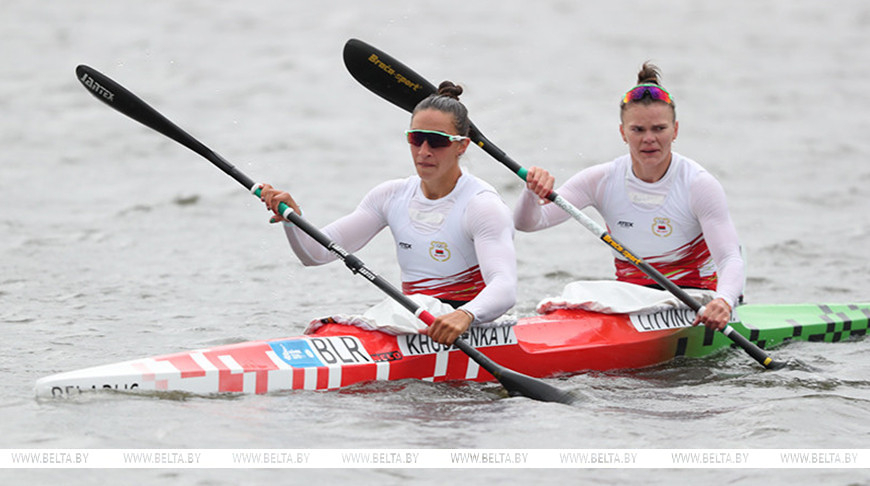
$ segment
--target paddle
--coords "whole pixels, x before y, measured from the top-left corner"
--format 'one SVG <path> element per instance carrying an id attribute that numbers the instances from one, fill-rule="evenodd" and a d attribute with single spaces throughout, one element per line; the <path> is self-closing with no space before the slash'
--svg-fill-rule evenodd
<path id="1" fill-rule="evenodd" d="M 436 92 L 435 86 L 399 61 L 380 50 L 358 39 L 349 39 L 344 48 L 344 62 L 351 75 L 366 88 L 399 107 L 411 112 L 420 100 Z M 703 307 L 685 291 L 669 280 L 657 270 L 616 240 L 602 227 L 554 191 L 547 198 L 561 208 L 665 289 L 674 295 L 697 313 L 703 313 Z M 525 181 L 528 171 L 488 140 L 472 122 L 470 133 L 470 138 L 485 151 Z M 758 362 L 768 369 L 778 369 L 784 367 L 786 363 L 774 360 L 763 350 L 728 325 L 721 331 Z"/>
<path id="2" fill-rule="evenodd" d="M 260 196 L 260 187 L 234 166 L 162 115 L 142 100 L 116 82 L 88 66 L 81 65 L 75 70 L 80 82 L 98 99 L 123 114 L 183 145 L 211 162 L 255 195 Z M 434 323 L 435 317 L 399 291 L 388 282 L 367 268 L 361 260 L 338 245 L 282 202 L 279 208 L 282 215 L 343 261 L 353 274 L 360 274 L 428 325 Z M 498 365 L 462 339 L 457 339 L 453 344 L 496 378 L 511 395 L 519 395 L 542 401 L 570 404 L 576 399 L 571 393 L 557 388 L 535 378 L 530 377 Z"/>

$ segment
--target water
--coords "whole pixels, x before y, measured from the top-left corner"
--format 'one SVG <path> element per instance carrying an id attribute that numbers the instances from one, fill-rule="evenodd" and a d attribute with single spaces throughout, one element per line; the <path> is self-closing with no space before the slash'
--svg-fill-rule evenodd
<path id="1" fill-rule="evenodd" d="M 409 117 L 356 84 L 341 64 L 341 46 L 355 36 L 394 55 L 434 82 L 449 78 L 466 86 L 465 100 L 483 133 L 522 164 L 549 167 L 562 181 L 581 167 L 611 159 L 625 150 L 617 131 L 617 102 L 643 61 L 651 59 L 663 67 L 665 84 L 676 98 L 681 128 L 676 150 L 701 162 L 722 181 L 749 261 L 747 299 L 755 303 L 866 302 L 868 297 L 866 244 L 870 235 L 866 80 L 870 77 L 870 6 L 861 1 L 611 2 L 604 6 L 565 1 L 385 2 L 178 2 L 40 1 L 1 0 L 0 58 L 6 63 L 0 79 L 0 315 L 6 344 L 0 363 L 4 384 L 0 446 L 7 448 L 340 448 L 352 447 L 453 448 L 867 448 L 870 441 L 867 341 L 793 344 L 775 351 L 776 358 L 798 360 L 798 368 L 766 373 L 737 351 L 633 372 L 583 374 L 555 382 L 587 397 L 578 408 L 500 397 L 495 385 L 371 384 L 336 393 L 299 393 L 220 399 L 163 399 L 108 395 L 39 404 L 31 393 L 34 380 L 55 372 L 217 344 L 299 334 L 309 318 L 336 312 L 358 312 L 382 298 L 378 290 L 337 265 L 304 270 L 291 256 L 281 233 L 255 199 L 200 157 L 96 102 L 73 77 L 76 64 L 89 64 L 125 85 L 254 178 L 292 189 L 312 222 L 322 225 L 351 210 L 367 190 L 382 180 L 410 174 L 409 155 L 400 135 Z M 283 479 L 439 484 L 451 479 L 613 482 L 617 481 L 806 484 L 869 484 L 866 471 L 710 470 L 634 471 L 365 470 L 297 471 L 137 470 L 136 483 L 210 484 L 263 483 Z M 544 233 L 517 235 L 520 284 L 517 312 L 524 315 L 571 280 L 611 277 L 609 251 L 577 224 L 568 223 Z M 129 481 L 128 471 L 41 471 L 2 471 L 6 483 L 62 481 L 69 485 Z M 474 173 L 495 185 L 512 206 L 521 188 L 515 176 L 477 149 L 464 160 Z M 399 274 L 385 233 L 359 253 L 369 266 L 395 283 Z"/>

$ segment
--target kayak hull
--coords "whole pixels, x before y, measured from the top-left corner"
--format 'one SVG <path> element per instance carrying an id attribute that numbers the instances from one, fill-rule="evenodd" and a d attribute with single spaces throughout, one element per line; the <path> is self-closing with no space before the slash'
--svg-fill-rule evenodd
<path id="1" fill-rule="evenodd" d="M 106 390 L 141 392 L 179 392 L 202 395 L 229 393 L 260 394 L 288 390 L 333 390 L 366 381 L 416 379 L 431 381 L 466 380 L 484 382 L 495 379 L 460 350 L 437 344 L 420 334 L 391 335 L 342 324 L 326 323 L 312 334 L 281 339 L 246 342 L 122 362 L 53 375 L 36 381 L 35 392 L 38 397 L 62 397 L 91 391 Z M 564 309 L 541 315 L 522 318 L 514 325 L 472 328 L 463 339 L 501 366 L 540 379 L 584 372 L 642 368 L 664 363 L 680 356 L 701 357 L 732 345 L 731 341 L 721 333 L 690 326 L 694 312 L 678 310 L 646 315 L 615 315 Z M 764 349 L 793 340 L 833 342 L 867 334 L 870 304 L 826 305 L 778 305 L 774 306 L 748 305 L 739 307 L 732 328 Z"/>

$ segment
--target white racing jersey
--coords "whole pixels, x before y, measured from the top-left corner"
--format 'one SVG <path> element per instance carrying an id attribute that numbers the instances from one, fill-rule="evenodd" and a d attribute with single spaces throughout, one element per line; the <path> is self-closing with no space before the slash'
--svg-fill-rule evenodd
<path id="1" fill-rule="evenodd" d="M 322 232 L 351 253 L 361 248 L 385 227 L 389 226 L 394 238 L 398 261 L 401 269 L 402 289 L 404 294 L 423 294 L 450 301 L 468 302 L 461 306 L 473 314 L 476 322 L 488 322 L 498 317 L 514 305 L 516 297 L 516 262 L 513 241 L 513 227 L 509 209 L 491 186 L 464 171 L 451 193 L 437 200 L 430 200 L 423 195 L 418 176 L 384 182 L 370 191 L 355 210 L 325 227 Z M 293 225 L 285 222 L 285 230 L 292 248 L 304 265 L 318 265 L 337 259 L 334 255 Z"/>
<path id="2" fill-rule="evenodd" d="M 729 215 L 724 191 L 716 179 L 697 163 L 674 152 L 667 174 L 658 181 L 649 184 L 633 176 L 630 154 L 583 170 L 568 180 L 557 192 L 578 208 L 593 206 L 603 217 L 612 236 L 679 286 L 716 290 L 716 297 L 723 297 L 733 308 L 742 293 L 744 280 L 744 267 L 736 231 Z M 514 214 L 514 220 L 518 230 L 536 231 L 568 220 L 569 215 L 553 204 L 539 206 L 537 196 L 527 189 L 521 197 Z M 616 278 L 621 281 L 651 286 L 654 281 L 619 254 L 615 253 Z"/>
<path id="3" fill-rule="evenodd" d="M 415 294 L 420 293 L 441 299 L 470 302 L 486 286 L 480 269 L 472 235 L 465 228 L 463 215 L 470 200 L 482 192 L 495 192 L 472 177 L 461 177 L 453 191 L 446 197 L 434 201 L 422 197 L 419 182 L 411 178 L 393 196 L 396 200 L 387 213 L 387 222 L 395 240 L 398 259 L 402 274 L 402 286 L 404 294 Z"/>

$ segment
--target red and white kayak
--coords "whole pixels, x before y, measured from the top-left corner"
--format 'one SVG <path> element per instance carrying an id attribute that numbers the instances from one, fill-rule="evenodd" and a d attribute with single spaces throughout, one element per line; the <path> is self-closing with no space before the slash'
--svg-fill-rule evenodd
<path id="1" fill-rule="evenodd" d="M 194 394 L 246 393 L 259 394 L 287 390 L 332 390 L 366 381 L 416 379 L 432 381 L 462 380 L 491 381 L 495 379 L 461 351 L 437 344 L 421 333 L 393 335 L 344 324 L 325 323 L 312 334 L 273 340 L 247 342 L 128 361 L 47 376 L 37 381 L 35 388 L 37 397 L 63 397 L 96 390 L 114 390 L 138 392 L 184 392 Z M 589 370 L 634 369 L 660 364 L 679 356 L 698 357 L 729 346 L 732 342 L 720 333 L 690 326 L 695 314 L 689 310 L 674 310 L 648 314 L 606 314 L 577 309 L 557 309 L 542 315 L 524 317 L 509 325 L 471 328 L 464 339 L 500 365 L 533 377 L 556 377 Z M 764 349 L 792 340 L 832 342 L 867 334 L 870 304 L 806 305 L 745 305 L 737 308 L 734 329 Z"/>

